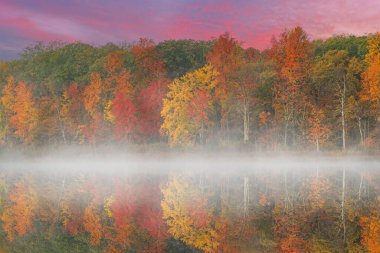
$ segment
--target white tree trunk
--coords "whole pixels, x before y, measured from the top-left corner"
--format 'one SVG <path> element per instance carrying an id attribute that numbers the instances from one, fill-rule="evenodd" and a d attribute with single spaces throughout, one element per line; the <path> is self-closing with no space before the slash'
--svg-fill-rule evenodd
<path id="1" fill-rule="evenodd" d="M 361 117 L 358 117 L 358 124 L 360 135 L 360 144 L 362 147 L 364 143 L 364 139 L 361 121 Z"/>
<path id="2" fill-rule="evenodd" d="M 342 133 L 342 148 L 344 152 L 346 149 L 346 138 L 345 121 L 345 105 L 346 87 L 346 82 L 344 78 L 343 84 L 343 88 L 341 96 L 341 115 Z"/>
<path id="3" fill-rule="evenodd" d="M 248 105 L 245 101 L 244 103 L 243 114 L 243 123 L 244 127 L 243 132 L 244 136 L 243 138 L 244 144 L 248 143 L 249 139 L 249 110 Z"/>
<path id="4" fill-rule="evenodd" d="M 247 176 L 245 176 L 244 179 L 244 191 L 243 195 L 245 196 L 243 196 L 244 202 L 244 216 L 247 216 L 248 212 L 249 204 L 249 180 Z"/>
<path id="5" fill-rule="evenodd" d="M 342 188 L 341 205 L 341 219 L 343 230 L 343 245 L 345 245 L 346 237 L 346 231 L 345 214 L 345 185 L 346 177 L 346 168 L 343 168 L 342 179 Z"/>

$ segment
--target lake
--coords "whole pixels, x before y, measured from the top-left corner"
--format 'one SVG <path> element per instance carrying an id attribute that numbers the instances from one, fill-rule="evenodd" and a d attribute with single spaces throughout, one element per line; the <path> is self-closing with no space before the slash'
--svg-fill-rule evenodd
<path id="1" fill-rule="evenodd" d="M 208 154 L 194 155 L 175 154 L 135 155 L 121 155 L 97 153 L 89 155 L 22 158 L 9 157 L 1 162 L 0 185 L 1 217 L 0 252 L 215 252 L 377 252 L 380 247 L 380 161 L 372 157 L 354 156 L 330 157 L 301 155 L 297 156 L 266 156 Z"/>

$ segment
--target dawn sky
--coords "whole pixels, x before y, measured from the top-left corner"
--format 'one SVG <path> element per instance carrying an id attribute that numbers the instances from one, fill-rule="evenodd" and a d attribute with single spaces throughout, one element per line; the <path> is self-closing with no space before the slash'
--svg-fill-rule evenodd
<path id="1" fill-rule="evenodd" d="M 50 41 L 55 40 L 70 41 L 80 41 L 97 45 L 110 42 L 134 41 L 141 37 L 153 38 L 156 42 L 168 39 L 209 39 L 227 31 L 239 40 L 244 41 L 244 47 L 252 46 L 261 49 L 269 46 L 272 35 L 277 35 L 285 29 L 298 25 L 302 26 L 312 39 L 323 38 L 336 34 L 351 34 L 360 35 L 380 31 L 380 0 L 230 0 L 130 0 L 118 1 L 94 0 L 0 0 L 0 59 L 11 59 L 17 57 L 24 47 L 36 41 Z"/>

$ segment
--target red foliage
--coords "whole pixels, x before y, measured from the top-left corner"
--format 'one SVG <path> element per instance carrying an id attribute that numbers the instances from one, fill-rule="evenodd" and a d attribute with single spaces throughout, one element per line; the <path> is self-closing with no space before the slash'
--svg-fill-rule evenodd
<path id="1" fill-rule="evenodd" d="M 210 93 L 204 90 L 198 90 L 194 95 L 188 107 L 188 108 L 187 112 L 189 117 L 191 118 L 199 125 L 203 122 L 207 121 L 208 119 L 208 111 L 209 105 L 211 98 Z"/>
<path id="2" fill-rule="evenodd" d="M 136 113 L 137 111 L 135 106 L 129 95 L 124 91 L 122 90 L 117 92 L 114 99 L 112 103 L 112 107 L 111 112 L 114 118 L 115 125 L 114 128 L 114 137 L 121 141 L 126 141 L 130 140 L 134 133 L 136 129 L 137 122 Z"/>
<path id="3" fill-rule="evenodd" d="M 139 129 L 141 134 L 145 137 L 151 136 L 154 137 L 159 137 L 159 130 L 162 123 L 161 116 L 161 112 L 164 98 L 168 89 L 168 84 L 169 80 L 164 79 L 152 81 L 148 87 L 144 88 L 139 92 L 137 100 L 138 101 L 139 123 Z"/>
<path id="4" fill-rule="evenodd" d="M 135 200 L 133 195 L 131 194 L 130 189 L 124 182 L 117 181 L 115 185 L 115 197 L 110 207 L 113 220 L 114 220 L 113 224 L 109 227 L 105 229 L 105 237 L 114 247 L 110 248 L 110 252 L 115 252 L 111 250 L 111 248 L 115 250 L 117 248 L 124 250 L 130 245 L 130 235 L 132 231 L 132 218 L 135 208 Z"/>
<path id="5" fill-rule="evenodd" d="M 152 238 L 156 239 L 166 239 L 168 236 L 167 227 L 165 222 L 162 218 L 162 210 L 160 205 L 161 195 L 159 186 L 159 182 L 153 182 L 144 180 L 141 182 L 139 182 L 140 187 L 139 210 L 137 217 L 137 222 L 140 227 L 147 230 Z"/>
<path id="6" fill-rule="evenodd" d="M 200 197 L 191 201 L 188 206 L 187 209 L 189 215 L 194 222 L 195 227 L 198 229 L 205 228 L 209 227 L 211 222 L 209 212 L 208 214 L 209 209 L 207 206 L 207 198 L 204 198 Z"/>

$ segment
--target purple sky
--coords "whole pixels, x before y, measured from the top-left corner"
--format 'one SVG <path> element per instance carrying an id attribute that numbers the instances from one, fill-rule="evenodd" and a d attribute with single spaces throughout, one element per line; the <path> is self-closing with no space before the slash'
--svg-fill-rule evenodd
<path id="1" fill-rule="evenodd" d="M 352 34 L 359 35 L 380 31 L 380 0 L 218 0 L 110 0 L 0 0 L 0 59 L 6 59 L 15 58 L 24 47 L 36 41 L 49 41 L 53 40 L 74 41 L 81 41 L 98 45 L 108 42 L 134 41 L 141 37 L 152 38 L 157 42 L 167 39 L 209 39 L 227 31 L 231 32 L 233 36 L 244 42 L 245 47 L 252 46 L 261 49 L 269 46 L 272 35 L 277 35 L 285 29 L 298 25 L 302 26 L 308 33 L 312 39 L 323 38 L 336 34 Z"/>

